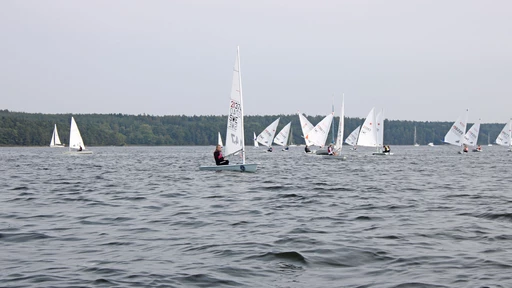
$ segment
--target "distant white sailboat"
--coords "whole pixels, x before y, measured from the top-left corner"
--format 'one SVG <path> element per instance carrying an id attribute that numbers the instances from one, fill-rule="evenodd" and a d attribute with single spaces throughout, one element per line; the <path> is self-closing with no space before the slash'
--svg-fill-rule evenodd
<path id="1" fill-rule="evenodd" d="M 489 147 L 493 146 L 490 141 L 490 134 L 488 134 L 488 145 Z"/>
<path id="2" fill-rule="evenodd" d="M 377 136 L 376 121 L 376 117 L 375 113 L 374 108 L 372 108 L 365 120 L 360 130 L 359 136 L 357 140 L 357 144 L 358 146 L 369 147 L 378 147 Z"/>
<path id="3" fill-rule="evenodd" d="M 53 148 L 65 147 L 66 146 L 62 144 L 59 137 L 56 124 L 54 124 L 54 128 L 50 144 L 49 146 Z"/>
<path id="4" fill-rule="evenodd" d="M 461 153 L 465 150 L 463 150 L 464 137 L 466 129 L 468 114 L 468 110 L 467 108 L 464 119 L 463 117 L 459 117 L 451 127 L 450 129 L 445 136 L 444 141 L 446 143 L 457 146 L 461 147 L 460 153 Z"/>
<path id="5" fill-rule="evenodd" d="M 509 122 L 505 125 L 495 141 L 495 143 L 501 146 L 509 147 L 508 151 L 512 151 L 512 117 Z"/>
<path id="6" fill-rule="evenodd" d="M 417 142 L 416 125 L 414 128 L 414 141 L 413 145 L 416 147 L 420 146 Z"/>
<path id="7" fill-rule="evenodd" d="M 219 146 L 224 147 L 222 139 L 220 132 L 218 132 L 218 145 L 221 145 Z"/>
<path id="8" fill-rule="evenodd" d="M 257 138 L 255 132 L 253 132 L 253 135 L 254 147 L 257 148 L 259 147 L 259 145 L 257 141 Z"/>
<path id="9" fill-rule="evenodd" d="M 268 152 L 272 152 L 272 141 L 273 141 L 280 118 L 279 118 L 273 122 L 262 131 L 257 137 L 257 141 L 261 144 L 267 147 L 268 147 Z"/>
<path id="10" fill-rule="evenodd" d="M 343 145 L 344 125 L 344 98 L 343 96 L 340 114 L 340 118 L 339 122 L 338 131 L 335 142 L 334 147 L 334 154 L 332 155 L 328 155 L 322 157 L 326 158 L 331 159 L 345 160 L 346 158 L 347 157 L 341 155 L 341 153 Z"/>
<path id="11" fill-rule="evenodd" d="M 360 132 L 361 126 L 361 125 L 356 128 L 356 129 L 352 131 L 350 135 L 346 138 L 345 143 L 349 145 L 353 146 L 352 150 L 356 150 L 358 137 Z"/>
<path id="12" fill-rule="evenodd" d="M 69 146 L 69 150 L 66 154 L 93 154 L 93 152 L 89 150 L 87 150 L 85 146 L 79 130 L 77 125 L 73 117 L 72 116 L 71 120 Z"/>
<path id="13" fill-rule="evenodd" d="M 311 130 L 305 136 L 306 143 L 310 143 L 312 145 L 319 146 L 320 148 L 324 147 L 327 139 L 333 117 L 333 113 L 330 113 Z"/>
<path id="14" fill-rule="evenodd" d="M 290 122 L 275 136 L 274 141 L 274 143 L 278 145 L 283 146 L 283 148 L 287 148 L 290 131 L 291 126 L 291 122 Z"/>
<path id="15" fill-rule="evenodd" d="M 381 155 L 379 156 L 386 155 L 392 155 L 394 154 L 388 151 L 383 151 L 382 148 L 384 145 L 384 111 L 385 110 L 381 109 L 381 112 L 378 113 L 376 117 L 376 125 L 377 141 L 377 151 L 371 154 L 374 155 Z"/>
<path id="16" fill-rule="evenodd" d="M 467 132 L 464 136 L 464 141 L 463 143 L 468 146 L 473 147 L 477 146 L 478 139 L 480 127 L 480 120 L 481 122 L 480 118 Z M 481 152 L 481 147 L 479 146 L 475 149 L 472 150 L 475 152 Z"/>
<path id="17" fill-rule="evenodd" d="M 229 113 L 227 121 L 226 142 L 224 149 L 225 156 L 233 155 L 236 153 L 240 153 L 242 164 L 235 164 L 212 166 L 203 166 L 199 167 L 199 170 L 208 171 L 228 171 L 251 172 L 255 172 L 257 168 L 257 164 L 250 164 L 246 163 L 244 132 L 244 120 L 243 105 L 242 88 L 240 64 L 239 47 L 237 47 L 237 52 L 235 64 L 233 71 L 233 76 L 231 93 L 229 107 Z"/>
<path id="18" fill-rule="evenodd" d="M 314 144 L 306 138 L 306 136 L 314 127 L 307 119 L 304 115 L 299 112 L 298 115 L 299 115 L 299 119 L 302 131 L 302 138 L 303 136 L 305 140 L 305 144 L 308 146 L 312 146 Z"/>
<path id="19" fill-rule="evenodd" d="M 343 96 L 342 101 L 341 110 L 337 136 L 336 139 L 335 146 L 334 144 L 336 154 L 339 155 L 341 154 L 343 144 L 344 126 L 344 98 Z"/>

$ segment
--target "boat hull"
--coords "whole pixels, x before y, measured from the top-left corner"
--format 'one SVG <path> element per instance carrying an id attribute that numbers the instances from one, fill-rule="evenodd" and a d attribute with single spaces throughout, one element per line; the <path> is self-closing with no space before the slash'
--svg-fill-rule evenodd
<path id="1" fill-rule="evenodd" d="M 63 148 L 66 146 L 64 145 L 50 145 L 51 148 Z"/>
<path id="2" fill-rule="evenodd" d="M 82 151 L 70 151 L 64 152 L 64 154 L 73 155 L 84 155 L 93 154 L 93 151 L 88 150 L 84 150 Z"/>
<path id="3" fill-rule="evenodd" d="M 394 153 L 386 152 L 373 152 L 372 155 L 381 156 L 387 156 L 394 155 Z"/>
<path id="4" fill-rule="evenodd" d="M 201 166 L 200 165 L 199 170 L 204 171 L 227 171 L 248 172 L 256 172 L 258 164 L 230 164 L 232 165 L 228 165 L 208 166 Z"/>
<path id="5" fill-rule="evenodd" d="M 346 156 L 340 155 L 322 155 L 322 158 L 325 159 L 332 160 L 345 161 L 347 159 Z"/>

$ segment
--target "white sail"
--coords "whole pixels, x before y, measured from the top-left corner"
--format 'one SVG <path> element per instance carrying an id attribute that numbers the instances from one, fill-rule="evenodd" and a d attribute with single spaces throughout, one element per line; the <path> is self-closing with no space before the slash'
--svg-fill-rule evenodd
<path id="1" fill-rule="evenodd" d="M 257 141 L 257 138 L 255 132 L 253 132 L 254 147 L 259 147 L 259 145 Z"/>
<path id="2" fill-rule="evenodd" d="M 272 141 L 274 138 L 276 131 L 280 118 L 279 118 L 273 122 L 266 128 L 257 136 L 257 141 L 261 144 L 266 146 L 269 147 L 272 145 Z"/>
<path id="3" fill-rule="evenodd" d="M 239 50 L 237 46 L 237 53 L 235 63 L 233 70 L 233 75 L 228 117 L 224 151 L 226 157 L 242 150 L 242 157 L 243 163 L 245 163 L 244 138 L 243 108 L 240 66 Z"/>
<path id="4" fill-rule="evenodd" d="M 383 140 L 384 138 L 384 112 L 382 108 L 381 112 L 378 113 L 376 117 L 376 122 L 377 144 L 379 148 L 383 146 L 384 144 Z"/>
<path id="5" fill-rule="evenodd" d="M 466 115 L 464 119 L 461 117 L 458 118 L 452 126 L 445 136 L 444 141 L 444 142 L 457 146 L 462 146 L 466 129 L 467 122 L 467 118 L 468 110 L 466 110 Z"/>
<path id="6" fill-rule="evenodd" d="M 333 117 L 333 113 L 330 113 L 311 130 L 305 136 L 306 143 L 311 143 L 311 145 L 315 145 L 321 147 L 325 145 L 330 128 Z"/>
<path id="7" fill-rule="evenodd" d="M 364 122 L 361 129 L 360 130 L 359 136 L 357 141 L 357 145 L 360 146 L 372 147 L 376 147 L 378 146 L 377 137 L 376 120 L 376 116 L 374 110 L 374 108 L 372 108 Z"/>
<path id="8" fill-rule="evenodd" d="M 222 148 L 224 146 L 223 143 L 222 138 L 220 132 L 218 132 L 218 146 L 219 144 Z"/>
<path id="9" fill-rule="evenodd" d="M 480 127 L 480 118 L 477 123 L 476 123 L 470 128 L 466 134 L 465 134 L 463 143 L 469 146 L 476 146 L 477 144 Z"/>
<path id="10" fill-rule="evenodd" d="M 303 135 L 304 138 L 314 127 L 307 119 L 303 114 L 299 113 L 299 119 Z M 309 141 L 310 140 L 305 139 L 305 142 L 307 146 L 310 146 L 314 144 Z"/>
<path id="11" fill-rule="evenodd" d="M 281 146 L 287 146 L 290 132 L 291 124 L 291 122 L 290 122 L 280 131 L 274 139 L 274 143 Z"/>
<path id="12" fill-rule="evenodd" d="M 349 144 L 347 145 L 355 146 L 357 143 L 357 141 L 361 126 L 359 126 L 354 130 L 352 131 L 350 135 L 346 138 L 345 143 Z"/>
<path id="13" fill-rule="evenodd" d="M 83 150 L 85 150 L 85 146 L 83 142 L 82 138 L 77 125 L 73 117 L 71 119 L 69 146 L 69 150 L 74 149 L 78 150 L 81 146 Z"/>
<path id="14" fill-rule="evenodd" d="M 502 146 L 511 146 L 512 144 L 512 118 L 503 128 L 499 135 L 498 136 L 495 142 L 499 145 Z"/>
<path id="15" fill-rule="evenodd" d="M 419 146 L 418 142 L 417 144 L 417 140 L 416 125 L 414 128 L 414 139 L 413 143 L 414 141 L 413 145 L 415 146 Z"/>
<path id="16" fill-rule="evenodd" d="M 341 152 L 343 143 L 344 125 L 344 98 L 343 96 L 342 102 L 339 122 L 338 131 L 336 139 L 335 148 L 338 153 Z"/>
<path id="17" fill-rule="evenodd" d="M 56 124 L 55 123 L 50 145 L 50 147 L 61 147 L 63 146 L 60 140 L 58 133 Z"/>

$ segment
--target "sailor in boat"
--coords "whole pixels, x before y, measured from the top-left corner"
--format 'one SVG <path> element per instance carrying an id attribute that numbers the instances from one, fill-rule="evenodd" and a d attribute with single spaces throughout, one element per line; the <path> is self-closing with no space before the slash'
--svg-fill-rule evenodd
<path id="1" fill-rule="evenodd" d="M 390 153 L 391 152 L 390 147 L 388 144 L 386 147 L 387 153 Z"/>
<path id="2" fill-rule="evenodd" d="M 330 144 L 327 149 L 328 155 L 335 156 L 334 147 L 333 149 L 333 144 Z"/>
<path id="3" fill-rule="evenodd" d="M 215 150 L 214 153 L 214 158 L 217 166 L 218 165 L 227 165 L 229 164 L 229 160 L 225 160 L 222 154 L 222 149 L 221 145 L 217 145 Z"/>
<path id="4" fill-rule="evenodd" d="M 79 147 L 78 151 L 82 151 L 83 150 L 82 146 L 79 146 Z"/>
<path id="5" fill-rule="evenodd" d="M 464 144 L 463 152 L 466 153 L 469 151 L 469 150 L 466 144 Z"/>
<path id="6" fill-rule="evenodd" d="M 273 148 L 271 147 L 269 147 L 267 151 L 268 152 L 273 152 Z"/>
<path id="7" fill-rule="evenodd" d="M 305 147 L 305 153 L 311 153 L 311 151 L 308 146 L 307 144 Z"/>

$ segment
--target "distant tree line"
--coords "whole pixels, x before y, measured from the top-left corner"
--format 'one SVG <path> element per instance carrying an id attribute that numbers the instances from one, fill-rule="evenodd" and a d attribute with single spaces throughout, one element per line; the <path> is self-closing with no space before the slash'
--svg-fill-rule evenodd
<path id="1" fill-rule="evenodd" d="M 6 110 L 0 110 L 0 146 L 49 146 L 54 124 L 57 124 L 60 138 L 63 143 L 68 143 L 71 116 L 74 116 L 86 145 L 91 146 L 154 145 L 213 145 L 217 143 L 217 135 L 219 131 L 224 139 L 225 135 L 227 116 L 189 116 L 181 115 L 165 116 L 110 114 L 49 114 L 14 112 Z M 437 145 L 442 144 L 444 136 L 453 122 L 428 122 L 389 120 L 384 121 L 384 143 L 391 145 L 413 145 L 414 127 L 417 131 L 417 142 L 422 145 L 432 142 Z M 245 139 L 248 146 L 253 144 L 253 131 L 257 135 L 279 116 L 278 133 L 287 123 L 292 122 L 292 142 L 296 144 L 304 144 L 298 116 L 294 115 L 268 115 L 266 116 L 245 116 Z M 505 123 L 482 124 L 479 137 L 478 144 L 487 144 L 489 134 L 491 142 L 495 140 Z M 344 140 L 357 126 L 362 124 L 365 119 L 357 118 L 345 118 Z M 324 116 L 307 116 L 308 120 L 315 126 Z M 339 117 L 334 118 L 336 132 L 338 128 Z M 332 142 L 332 129 L 331 129 L 327 142 Z"/>

